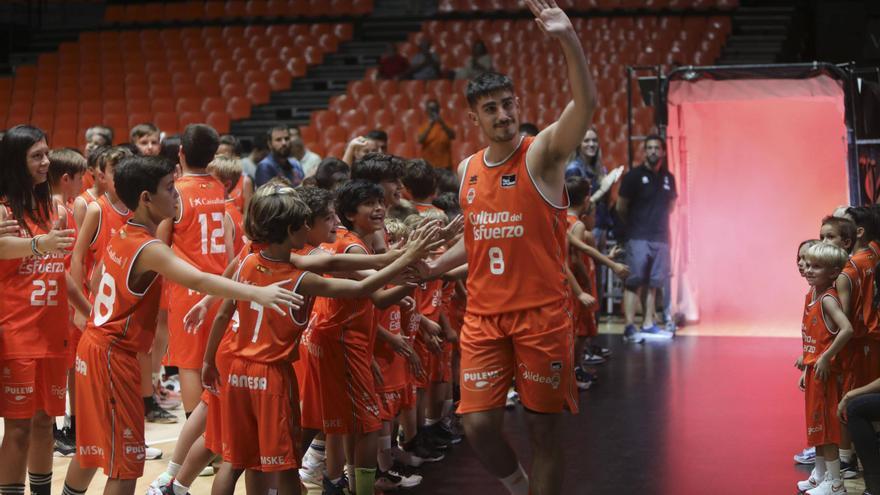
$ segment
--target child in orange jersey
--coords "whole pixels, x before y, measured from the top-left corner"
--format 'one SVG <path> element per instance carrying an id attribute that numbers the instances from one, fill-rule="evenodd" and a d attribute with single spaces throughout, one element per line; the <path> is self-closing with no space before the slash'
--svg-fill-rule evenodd
<path id="1" fill-rule="evenodd" d="M 105 190 L 103 183 L 98 179 L 99 172 L 99 162 L 101 155 L 110 148 L 106 146 L 100 146 L 91 148 L 86 158 L 87 162 L 87 171 L 84 177 L 89 177 L 91 185 L 79 194 L 74 201 L 73 208 L 73 213 L 77 228 L 81 228 L 85 217 L 88 204 L 95 201 L 104 194 Z"/>
<path id="2" fill-rule="evenodd" d="M 130 142 L 136 146 L 140 155 L 145 156 L 158 156 L 161 150 L 160 140 L 161 134 L 158 128 L 153 123 L 142 123 L 133 127 L 130 132 Z"/>
<path id="3" fill-rule="evenodd" d="M 408 161 L 402 181 L 412 201 L 413 206 L 420 212 L 430 209 L 439 209 L 431 203 L 436 193 L 437 182 L 435 173 L 433 168 L 429 163 L 424 160 L 419 159 Z"/>
<path id="4" fill-rule="evenodd" d="M 802 329 L 804 370 L 800 379 L 800 388 L 805 391 L 807 438 L 809 446 L 816 447 L 815 467 L 809 478 L 798 483 L 798 489 L 811 495 L 847 493 L 841 478 L 838 450 L 840 439 L 840 423 L 836 417 L 837 405 L 841 397 L 841 364 L 837 356 L 853 335 L 852 326 L 842 308 L 833 285 L 848 259 L 846 251 L 834 245 L 820 242 L 809 248 L 806 254 L 806 277 L 812 288 L 806 297 Z"/>
<path id="5" fill-rule="evenodd" d="M 221 379 L 213 362 L 212 354 L 224 331 L 222 326 L 214 325 L 206 358 L 204 382 L 215 389 L 222 379 L 221 407 L 223 412 L 224 462 L 230 465 L 232 471 L 221 471 L 214 482 L 223 490 L 232 490 L 236 479 L 243 469 L 281 473 L 277 489 L 282 493 L 299 493 L 295 469 L 298 465 L 297 446 L 299 419 L 297 398 L 286 391 L 296 386 L 290 363 L 298 358 L 297 343 L 308 319 L 291 312 L 283 317 L 266 314 L 254 305 L 246 306 L 239 302 L 237 306 L 240 325 L 226 351 L 229 355 L 228 378 Z M 390 281 L 408 265 L 420 259 L 430 248 L 437 229 L 420 232 L 402 256 L 389 266 L 361 281 L 327 278 L 300 270 L 290 264 L 289 253 L 305 246 L 309 229 L 305 224 L 310 212 L 292 188 L 278 188 L 275 194 L 255 197 L 249 211 L 247 229 L 249 238 L 268 247 L 245 258 L 236 277 L 253 287 L 286 279 L 300 295 L 351 298 L 368 295 Z"/>
<path id="6" fill-rule="evenodd" d="M 242 172 L 240 175 L 240 179 L 235 182 L 231 190 L 229 190 L 229 197 L 234 205 L 242 215 L 246 213 L 247 209 L 247 204 L 254 193 L 254 184 L 252 178 Z M 238 152 L 238 140 L 233 136 L 228 134 L 220 136 L 220 143 L 217 154 L 232 159 L 239 159 Z"/>
<path id="7" fill-rule="evenodd" d="M 207 167 L 208 172 L 215 178 L 223 184 L 226 192 L 224 225 L 227 242 L 232 244 L 233 248 L 232 253 L 236 254 L 240 252 L 246 239 L 243 229 L 243 217 L 242 210 L 238 206 L 232 196 L 232 192 L 240 182 L 242 177 L 242 169 L 241 160 L 236 157 L 232 158 L 218 154 Z"/>
<path id="8" fill-rule="evenodd" d="M 0 143 L 0 220 L 13 220 L 18 223 L 15 233 L 0 239 L 0 283 L 3 293 L 0 303 L 0 379 L 3 383 L 0 414 L 4 419 L 4 433 L 0 453 L 0 493 L 23 493 L 26 474 L 29 479 L 31 492 L 38 495 L 49 495 L 53 462 L 53 425 L 55 416 L 63 416 L 65 411 L 67 367 L 69 356 L 68 303 L 85 312 L 89 311 L 88 303 L 69 280 L 65 266 L 68 248 L 74 234 L 65 208 L 53 201 L 48 179 L 50 164 L 47 138 L 41 130 L 30 126 L 16 126 L 5 133 Z"/>
<path id="9" fill-rule="evenodd" d="M 52 150 L 49 154 L 50 165 L 49 170 L 49 182 L 54 194 L 53 198 L 58 205 L 64 207 L 67 215 L 67 225 L 75 225 L 73 214 L 73 206 L 74 200 L 80 194 L 83 176 L 86 170 L 86 159 L 76 151 L 69 149 Z M 75 311 L 71 309 L 68 323 L 70 346 L 67 381 L 69 396 L 71 400 L 71 411 L 75 411 L 75 383 L 73 371 L 73 365 L 75 357 L 75 350 L 82 332 L 74 323 L 75 317 Z M 69 418 L 69 425 L 58 431 L 53 423 L 53 432 L 55 436 L 55 451 L 64 456 L 73 454 L 75 450 L 75 437 L 76 417 L 72 412 Z M 71 252 L 68 252 L 65 261 L 69 271 Z"/>
<path id="10" fill-rule="evenodd" d="M 169 241 L 177 256 L 189 262 L 203 271 L 218 275 L 222 273 L 234 254 L 225 234 L 225 191 L 223 185 L 208 173 L 206 169 L 215 156 L 219 143 L 219 136 L 213 128 L 202 124 L 192 124 L 187 126 L 182 136 L 179 156 L 183 175 L 174 183 L 179 195 L 179 206 L 176 216 L 163 221 L 159 228 L 158 235 L 163 240 Z M 200 373 L 208 332 L 189 333 L 184 328 L 183 317 L 202 297 L 181 285 L 170 283 L 167 289 L 169 301 L 168 316 L 169 343 L 167 352 L 169 365 L 178 367 L 184 410 L 188 416 L 199 402 L 202 391 Z M 210 322 L 214 316 L 208 316 Z"/>
<path id="11" fill-rule="evenodd" d="M 257 303 L 274 312 L 284 313 L 288 306 L 301 302 L 301 298 L 277 284 L 254 288 L 201 271 L 177 257 L 171 249 L 154 236 L 161 220 L 174 216 L 178 200 L 171 163 L 156 157 L 129 157 L 119 165 L 114 182 L 119 196 L 135 214 L 108 242 L 98 288 L 95 293 L 95 307 L 77 352 L 78 414 L 80 419 L 76 457 L 71 461 L 65 481 L 64 493 L 74 495 L 85 493 L 98 467 L 102 467 L 109 478 L 105 493 L 134 493 L 136 479 L 142 475 L 145 456 L 143 406 L 140 396 L 140 377 L 137 353 L 148 351 L 152 343 L 161 287 L 156 281 L 159 276 L 194 290 Z"/>

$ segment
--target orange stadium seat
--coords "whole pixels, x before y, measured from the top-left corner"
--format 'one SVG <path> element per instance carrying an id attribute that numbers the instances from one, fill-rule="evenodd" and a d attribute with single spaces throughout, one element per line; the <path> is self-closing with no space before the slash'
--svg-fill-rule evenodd
<path id="1" fill-rule="evenodd" d="M 328 127 L 336 125 L 338 119 L 336 113 L 331 111 L 323 110 L 323 111 L 312 112 L 311 118 L 312 122 L 311 123 L 318 132 L 321 132 Z"/>
<path id="2" fill-rule="evenodd" d="M 366 125 L 366 119 L 363 113 L 362 113 L 356 109 L 352 109 L 344 112 L 339 115 L 338 125 L 350 131 L 358 127 Z"/>
<path id="3" fill-rule="evenodd" d="M 263 104 L 268 102 L 270 98 L 270 89 L 267 83 L 260 82 L 254 82 L 249 85 L 247 91 L 247 95 L 254 104 Z"/>
<path id="4" fill-rule="evenodd" d="M 238 96 L 234 96 L 229 98 L 226 106 L 226 110 L 231 119 L 236 120 L 242 119 L 248 117 L 251 111 L 251 104 L 246 98 Z"/>
<path id="5" fill-rule="evenodd" d="M 336 144 L 348 142 L 348 131 L 342 127 L 338 126 L 332 125 L 325 128 L 320 128 L 319 131 L 322 136 L 322 142 L 325 148 L 330 148 Z"/>

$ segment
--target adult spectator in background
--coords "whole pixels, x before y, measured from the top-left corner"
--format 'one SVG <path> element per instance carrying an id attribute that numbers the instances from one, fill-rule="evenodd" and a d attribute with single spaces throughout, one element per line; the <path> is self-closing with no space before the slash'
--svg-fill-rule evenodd
<path id="1" fill-rule="evenodd" d="M 301 135 L 297 134 L 291 136 L 290 145 L 290 156 L 299 162 L 306 177 L 312 177 L 321 161 L 321 157 L 307 148 Z"/>
<path id="2" fill-rule="evenodd" d="M 376 142 L 377 147 L 376 151 L 380 153 L 387 153 L 388 145 L 388 136 L 386 132 L 380 129 L 375 129 L 368 132 L 365 137 Z"/>
<path id="3" fill-rule="evenodd" d="M 474 78 L 483 73 L 493 71 L 493 60 L 482 40 L 477 40 L 472 47 L 472 53 L 465 66 L 456 70 L 455 75 L 456 79 L 464 79 L 469 80 Z"/>
<path id="4" fill-rule="evenodd" d="M 393 43 L 389 43 L 387 52 L 380 58 L 378 70 L 379 76 L 384 79 L 398 79 L 409 70 L 409 61 L 399 53 L 397 45 Z"/>
<path id="5" fill-rule="evenodd" d="M 404 74 L 404 78 L 419 80 L 430 80 L 440 78 L 441 71 L 439 59 L 431 48 L 431 41 L 426 38 L 419 43 L 419 52 L 411 59 L 409 68 Z"/>
<path id="6" fill-rule="evenodd" d="M 295 187 L 299 185 L 304 177 L 303 169 L 298 161 L 290 157 L 290 133 L 287 126 L 275 126 L 267 132 L 266 139 L 270 153 L 257 164 L 254 181 L 255 188 L 258 188 L 275 177 L 283 177 Z"/>
<path id="7" fill-rule="evenodd" d="M 113 133 L 112 129 L 102 126 L 94 126 L 87 129 L 85 133 L 86 144 L 85 147 L 85 156 L 88 156 L 92 150 L 100 146 L 111 146 L 113 139 Z"/>
<path id="8" fill-rule="evenodd" d="M 617 211 L 626 233 L 626 264 L 631 268 L 631 274 L 625 282 L 624 303 L 625 323 L 624 340 L 631 342 L 643 342 L 645 338 L 668 339 L 673 337 L 673 333 L 660 329 L 655 322 L 656 298 L 657 289 L 664 288 L 671 274 L 671 261 L 669 241 L 669 219 L 677 194 L 675 179 L 664 165 L 665 143 L 659 135 L 648 135 L 644 143 L 646 162 L 629 171 L 622 180 L 617 203 Z M 636 306 L 640 293 L 644 293 L 644 318 L 641 331 L 635 326 Z"/>
<path id="9" fill-rule="evenodd" d="M 323 159 L 318 167 L 314 176 L 316 182 L 316 186 L 329 191 L 335 191 L 341 185 L 348 181 L 350 177 L 350 166 L 338 158 L 328 157 Z"/>
<path id="10" fill-rule="evenodd" d="M 265 138 L 261 135 L 253 139 L 250 153 L 242 159 L 243 173 L 248 176 L 254 179 L 256 175 L 256 170 L 257 164 L 261 162 L 269 153 L 268 147 Z"/>
<path id="11" fill-rule="evenodd" d="M 453 165 L 452 161 L 451 144 L 455 137 L 455 132 L 445 123 L 440 115 L 440 110 L 438 100 L 432 99 L 426 103 L 425 108 L 428 121 L 419 129 L 418 141 L 421 146 L 421 157 L 436 168 L 451 169 Z"/>
<path id="12" fill-rule="evenodd" d="M 534 137 L 537 136 L 540 131 L 536 125 L 528 122 L 524 122 L 520 124 L 518 130 L 521 135 Z"/>

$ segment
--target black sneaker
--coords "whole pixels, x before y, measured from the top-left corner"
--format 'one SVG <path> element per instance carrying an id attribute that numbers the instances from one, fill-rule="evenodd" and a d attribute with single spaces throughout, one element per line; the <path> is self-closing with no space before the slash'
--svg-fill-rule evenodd
<path id="1" fill-rule="evenodd" d="M 161 424 L 174 424 L 178 423 L 178 418 L 164 409 L 155 404 L 150 410 L 146 411 L 145 416 L 145 422 Z"/>
<path id="2" fill-rule="evenodd" d="M 53 432 L 54 440 L 54 452 L 56 456 L 63 457 L 73 456 L 76 450 L 75 441 L 72 437 L 69 427 L 65 427 L 60 430 L 55 429 Z"/>
<path id="3" fill-rule="evenodd" d="M 590 345 L 590 353 L 596 355 L 606 358 L 610 357 L 612 353 L 610 349 L 602 347 L 597 345 Z"/>
<path id="4" fill-rule="evenodd" d="M 840 460 L 840 469 L 841 479 L 853 479 L 858 477 L 858 465 L 854 458 L 848 463 Z"/>
<path id="5" fill-rule="evenodd" d="M 341 479 L 335 484 L 329 479 L 325 477 L 322 484 L 323 485 L 322 494 L 325 495 L 349 495 L 348 482 L 347 476 L 343 475 Z"/>
<path id="6" fill-rule="evenodd" d="M 430 434 L 441 439 L 449 444 L 456 444 L 461 443 L 462 437 L 454 432 L 441 421 L 429 427 Z"/>
<path id="7" fill-rule="evenodd" d="M 401 445 L 402 450 L 414 457 L 420 458 L 423 462 L 437 462 L 443 460 L 445 456 L 442 452 L 425 443 L 422 439 L 421 435 L 419 434 L 407 443 Z"/>
<path id="8" fill-rule="evenodd" d="M 375 480 L 374 485 L 375 489 L 381 492 L 392 491 L 402 486 L 401 485 L 402 478 L 389 472 L 384 472 L 377 468 L 375 475 Z"/>

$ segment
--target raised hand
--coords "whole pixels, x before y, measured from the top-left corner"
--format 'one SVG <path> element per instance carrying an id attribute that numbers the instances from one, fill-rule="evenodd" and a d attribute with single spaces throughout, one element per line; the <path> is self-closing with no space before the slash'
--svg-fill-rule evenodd
<path id="1" fill-rule="evenodd" d="M 187 334 L 197 334 L 201 327 L 206 317 L 208 310 L 207 304 L 204 304 L 204 299 L 202 299 L 189 310 L 184 317 L 184 328 Z"/>
<path id="2" fill-rule="evenodd" d="M 449 241 L 455 238 L 459 233 L 463 232 L 464 224 L 464 219 L 463 215 L 458 215 L 449 222 L 446 226 L 441 229 L 441 235 L 445 240 Z"/>
<path id="3" fill-rule="evenodd" d="M 75 234 L 73 229 L 67 229 L 63 230 L 53 230 L 37 239 L 36 244 L 37 249 L 42 253 L 54 252 L 64 250 L 72 247 L 75 241 Z"/>
<path id="4" fill-rule="evenodd" d="M 18 222 L 13 219 L 9 219 L 0 221 L 0 237 L 17 235 L 19 233 L 19 229 Z"/>
<path id="5" fill-rule="evenodd" d="M 543 32 L 555 38 L 558 38 L 573 32 L 573 27 L 568 17 L 563 10 L 559 8 L 554 0 L 526 0 L 526 4 L 535 16 L 535 20 Z"/>
<path id="6" fill-rule="evenodd" d="M 257 303 L 267 308 L 272 309 L 282 315 L 285 313 L 281 306 L 293 308 L 295 310 L 300 309 L 304 301 L 302 296 L 280 286 L 290 283 L 288 279 L 266 286 L 255 288 L 256 295 L 255 300 Z"/>

